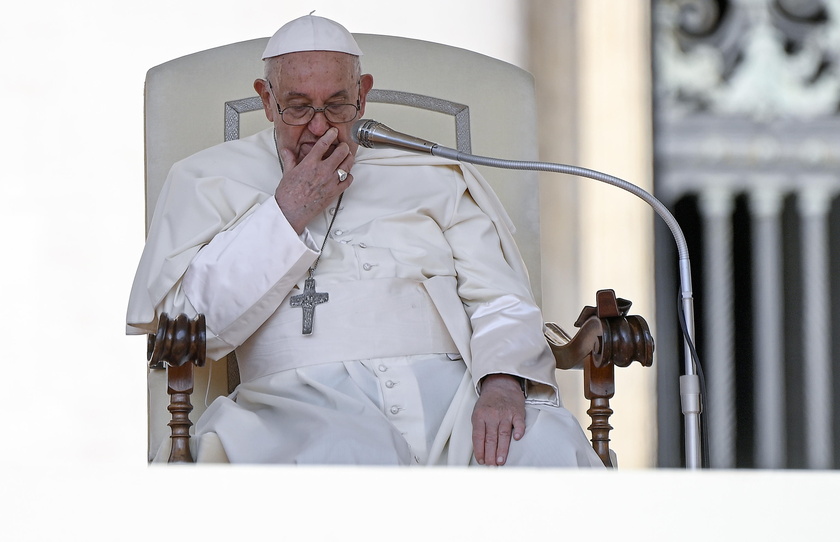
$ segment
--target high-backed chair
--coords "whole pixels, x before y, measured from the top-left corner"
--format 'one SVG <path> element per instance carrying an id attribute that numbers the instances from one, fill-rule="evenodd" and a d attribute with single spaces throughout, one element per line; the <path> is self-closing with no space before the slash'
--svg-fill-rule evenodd
<path id="1" fill-rule="evenodd" d="M 390 36 L 357 34 L 356 38 L 363 51 L 362 70 L 374 75 L 374 89 L 370 92 L 365 117 L 463 151 L 484 155 L 536 161 L 536 110 L 533 78 L 529 73 L 507 63 L 466 50 L 423 41 Z M 270 127 L 251 84 L 264 73 L 260 57 L 268 38 L 237 43 L 185 56 L 150 69 L 146 78 L 145 113 L 147 232 L 161 187 L 173 163 L 201 149 Z M 172 427 L 176 460 L 188 460 L 186 448 L 189 410 L 195 420 L 214 397 L 229 393 L 238 382 L 235 356 L 195 369 L 194 386 L 171 371 L 170 384 L 166 383 L 165 361 L 177 365 L 188 359 L 201 358 L 201 322 L 180 319 L 161 320 L 156 338 L 150 335 L 149 410 L 149 454 L 150 460 L 169 435 L 168 424 Z M 597 322 L 622 321 L 643 345 L 641 354 L 624 350 L 624 356 L 650 364 L 652 341 L 643 318 L 626 316 L 627 302 L 609 302 L 607 292 L 578 321 L 587 334 L 573 340 L 551 324 L 546 333 L 558 360 L 558 368 L 584 368 L 587 361 L 604 365 L 602 378 L 611 379 L 611 366 L 603 348 L 605 327 Z M 538 302 L 541 296 L 539 193 L 536 173 L 498 169 L 481 169 L 506 208 L 516 228 L 515 237 L 530 274 L 531 285 Z M 610 384 L 589 385 L 588 397 L 600 396 L 593 432 L 601 432 L 596 450 L 609 463 L 607 452 Z M 168 393 L 173 394 L 172 423 L 167 415 Z M 184 402 L 193 387 L 197 391 L 191 405 Z M 191 344 L 174 346 L 176 335 Z M 194 372 L 190 360 L 183 371 Z"/>

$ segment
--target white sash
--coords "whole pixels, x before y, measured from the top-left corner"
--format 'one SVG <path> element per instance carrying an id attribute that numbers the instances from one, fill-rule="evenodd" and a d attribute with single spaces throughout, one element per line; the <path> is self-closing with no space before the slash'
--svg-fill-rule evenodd
<path id="1" fill-rule="evenodd" d="M 316 289 L 329 293 L 329 301 L 315 306 L 312 335 L 302 335 L 302 308 L 291 306 L 289 298 L 300 293 L 297 289 L 293 290 L 273 315 L 244 343 L 236 350 L 243 382 L 281 371 L 311 365 L 348 360 L 436 353 L 455 353 L 459 351 L 423 283 L 412 280 L 395 278 L 385 278 L 318 285 Z M 383 307 L 384 311 L 368 310 L 370 306 Z"/>

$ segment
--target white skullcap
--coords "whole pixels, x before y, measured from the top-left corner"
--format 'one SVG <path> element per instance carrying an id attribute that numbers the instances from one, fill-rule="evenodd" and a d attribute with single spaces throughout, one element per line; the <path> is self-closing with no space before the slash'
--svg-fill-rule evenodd
<path id="1" fill-rule="evenodd" d="M 310 14 L 291 21 L 280 28 L 270 39 L 263 54 L 262 59 L 294 52 L 311 51 L 334 51 L 359 56 L 363 54 L 352 35 L 340 24 L 328 19 Z"/>

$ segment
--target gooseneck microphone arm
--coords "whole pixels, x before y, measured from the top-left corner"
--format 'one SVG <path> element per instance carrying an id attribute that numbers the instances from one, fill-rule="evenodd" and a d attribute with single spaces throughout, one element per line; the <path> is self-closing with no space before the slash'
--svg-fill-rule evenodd
<path id="1" fill-rule="evenodd" d="M 680 377 L 680 389 L 682 412 L 685 418 L 685 459 L 687 468 L 696 469 L 701 467 L 701 443 L 700 422 L 701 404 L 700 381 L 694 359 L 693 345 L 695 330 L 693 298 L 690 263 L 686 239 L 678 222 L 664 204 L 642 188 L 614 176 L 581 167 L 546 162 L 507 160 L 469 154 L 393 130 L 375 120 L 362 119 L 354 123 L 351 133 L 354 141 L 367 148 L 379 148 L 386 147 L 406 149 L 466 163 L 504 169 L 543 171 L 585 177 L 618 187 L 638 197 L 650 205 L 668 226 L 677 245 L 679 264 L 681 302 L 685 326 L 684 332 L 685 374 Z"/>

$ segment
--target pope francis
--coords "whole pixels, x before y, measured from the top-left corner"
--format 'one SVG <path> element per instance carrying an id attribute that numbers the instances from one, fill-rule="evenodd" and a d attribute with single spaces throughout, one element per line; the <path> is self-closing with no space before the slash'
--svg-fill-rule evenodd
<path id="1" fill-rule="evenodd" d="M 215 400 L 196 423 L 197 460 L 242 463 L 406 465 L 505 465 L 567 467 L 602 466 L 577 421 L 562 405 L 554 376 L 554 360 L 543 335 L 543 318 L 531 294 L 527 273 L 512 238 L 510 221 L 487 183 L 473 167 L 439 158 L 400 151 L 361 149 L 350 136 L 352 121 L 362 117 L 374 77 L 360 72 L 360 49 L 347 29 L 327 19 L 310 15 L 288 22 L 270 39 L 264 53 L 265 77 L 253 83 L 273 127 L 253 136 L 206 149 L 174 165 L 162 190 L 132 289 L 127 318 L 128 333 L 154 333 L 160 313 L 205 314 L 208 331 L 208 357 L 215 360 L 236 349 L 242 382 L 232 395 Z"/>

